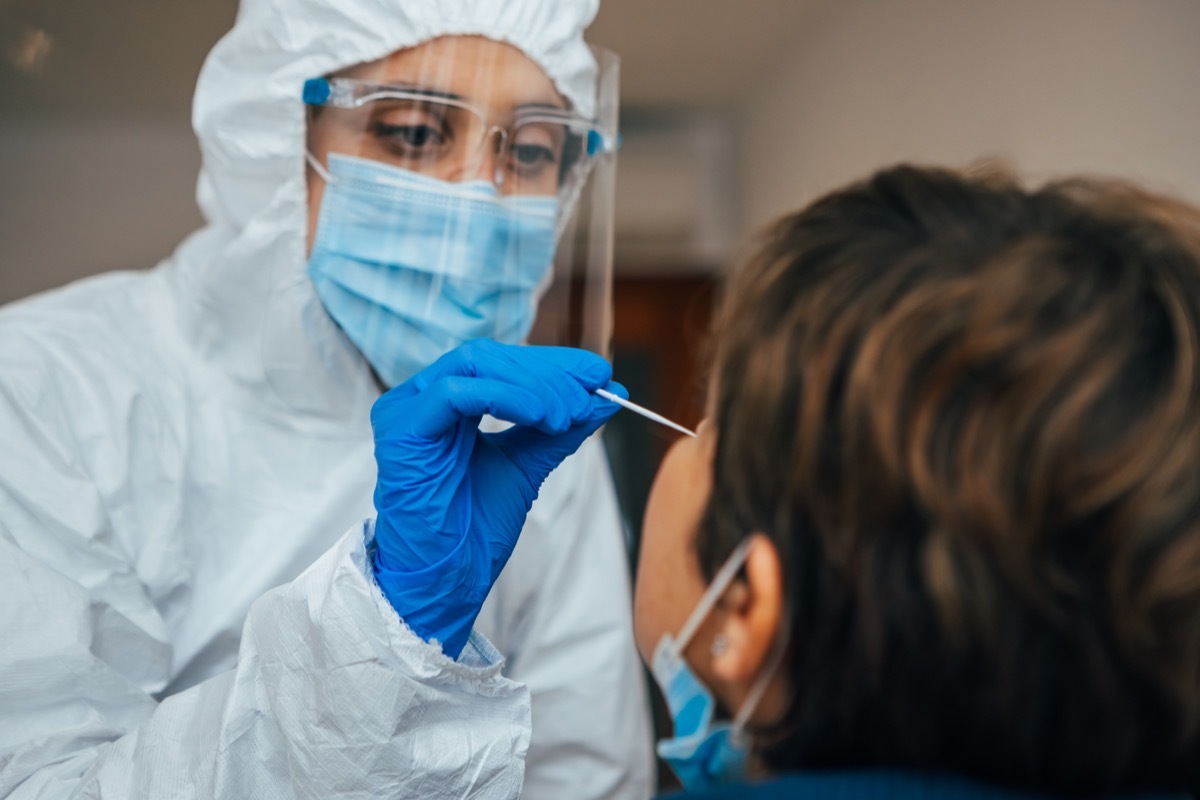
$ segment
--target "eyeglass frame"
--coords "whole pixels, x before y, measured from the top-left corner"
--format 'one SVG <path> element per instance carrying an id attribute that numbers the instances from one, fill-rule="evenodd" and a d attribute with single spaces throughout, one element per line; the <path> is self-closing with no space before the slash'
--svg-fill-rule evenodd
<path id="1" fill-rule="evenodd" d="M 374 101 L 388 99 L 428 102 L 433 101 L 467 111 L 484 123 L 478 147 L 482 147 L 489 137 L 499 132 L 506 146 L 511 141 L 510 133 L 519 124 L 534 122 L 546 122 L 566 125 L 572 130 L 585 129 L 579 132 L 585 143 L 583 150 L 589 158 L 618 151 L 621 137 L 603 131 L 596 121 L 565 109 L 561 111 L 542 109 L 521 114 L 508 126 L 499 126 L 492 123 L 484 109 L 465 100 L 436 90 L 411 87 L 401 87 L 344 77 L 318 77 L 305 80 L 302 91 L 302 100 L 306 106 L 358 109 Z"/>

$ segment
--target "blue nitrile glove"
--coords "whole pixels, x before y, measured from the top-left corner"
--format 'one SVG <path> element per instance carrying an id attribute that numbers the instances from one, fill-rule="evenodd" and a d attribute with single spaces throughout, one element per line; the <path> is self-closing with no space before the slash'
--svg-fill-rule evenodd
<path id="1" fill-rule="evenodd" d="M 439 640 L 446 655 L 456 659 L 465 645 L 478 612 L 511 553 L 542 482 L 553 469 L 620 408 L 590 392 L 602 387 L 626 397 L 624 387 L 610 382 L 611 367 L 604 359 L 587 351 L 558 347 L 513 346 L 479 339 L 461 346 L 377 400 L 371 413 L 378 467 L 374 572 L 384 594 L 409 627 L 426 640 Z M 484 433 L 477 429 L 484 413 L 515 424 L 501 433 Z"/>

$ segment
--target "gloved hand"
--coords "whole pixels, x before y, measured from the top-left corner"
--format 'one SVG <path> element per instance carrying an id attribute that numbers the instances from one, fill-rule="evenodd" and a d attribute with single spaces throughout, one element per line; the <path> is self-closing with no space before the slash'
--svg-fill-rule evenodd
<path id="1" fill-rule="evenodd" d="M 626 397 L 624 387 L 610 382 L 612 368 L 602 358 L 587 351 L 557 347 L 513 346 L 479 339 L 461 346 L 377 400 L 371 413 L 377 466 L 374 572 L 384 594 L 409 627 L 426 640 L 439 640 L 446 655 L 456 659 L 465 645 L 479 609 L 511 553 L 542 482 L 553 469 L 620 408 L 590 392 L 602 387 Z M 484 433 L 477 429 L 484 413 L 515 424 L 501 433 Z"/>

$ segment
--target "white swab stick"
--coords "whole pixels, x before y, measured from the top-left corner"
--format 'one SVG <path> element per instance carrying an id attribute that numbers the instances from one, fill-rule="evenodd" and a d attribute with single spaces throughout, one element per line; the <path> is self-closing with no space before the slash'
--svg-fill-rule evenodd
<path id="1" fill-rule="evenodd" d="M 664 417 L 641 406 L 603 389 L 595 389 L 595 394 L 637 414 L 692 437 L 697 437 L 694 432 Z"/>

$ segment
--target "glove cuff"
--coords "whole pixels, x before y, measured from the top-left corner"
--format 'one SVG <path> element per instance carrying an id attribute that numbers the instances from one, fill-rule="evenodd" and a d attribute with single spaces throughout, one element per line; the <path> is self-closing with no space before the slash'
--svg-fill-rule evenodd
<path id="1" fill-rule="evenodd" d="M 474 546 L 465 534 L 452 551 L 439 561 L 427 567 L 412 571 L 392 570 L 380 563 L 381 550 L 376 549 L 371 560 L 375 578 L 383 593 L 400 617 L 418 636 L 427 641 L 439 641 L 446 656 L 456 659 L 465 645 L 476 617 L 490 589 L 490 582 L 485 575 L 477 574 L 477 556 L 472 553 Z"/>

